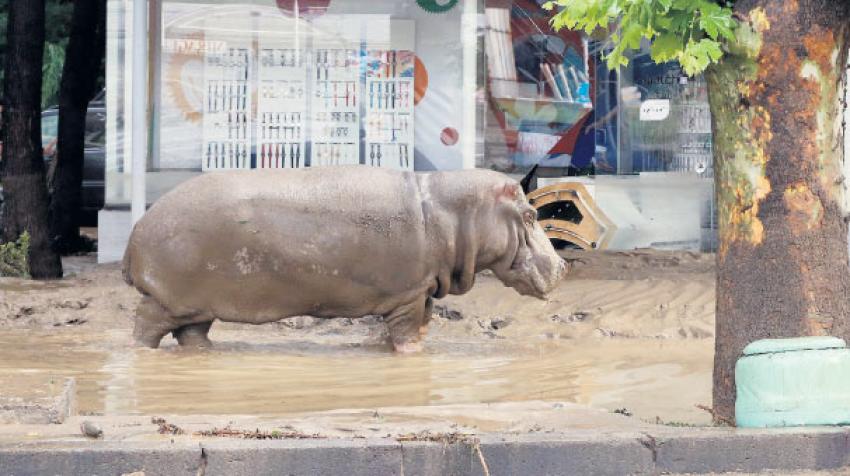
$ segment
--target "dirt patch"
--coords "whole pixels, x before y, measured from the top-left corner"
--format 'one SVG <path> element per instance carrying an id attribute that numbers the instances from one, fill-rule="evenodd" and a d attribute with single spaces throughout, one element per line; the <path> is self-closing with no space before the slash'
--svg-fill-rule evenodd
<path id="1" fill-rule="evenodd" d="M 308 434 L 296 430 L 290 427 L 280 430 L 273 430 L 265 431 L 257 429 L 253 430 L 246 430 L 234 429 L 228 426 L 224 428 L 214 428 L 210 430 L 199 431 L 194 433 L 196 436 L 207 437 L 225 437 L 245 439 L 264 440 L 295 439 L 323 439 L 327 437 L 316 434 Z"/>
<path id="2" fill-rule="evenodd" d="M 573 273 L 544 301 L 518 295 L 489 273 L 481 273 L 471 293 L 444 298 L 436 303 L 422 355 L 394 356 L 387 344 L 384 320 L 377 316 L 354 319 L 317 319 L 304 315 L 261 326 L 215 322 L 211 335 L 214 349 L 200 353 L 178 348 L 169 336 L 159 350 L 135 349 L 131 341 L 132 320 L 140 295 L 124 283 L 118 265 L 95 265 L 93 256 L 72 258 L 70 277 L 49 283 L 0 278 L 0 377 L 12 382 L 21 371 L 46 379 L 73 376 L 78 380 L 80 411 L 85 414 L 283 414 L 293 411 L 312 411 L 369 406 L 406 406 L 549 399 L 587 404 L 610 410 L 625 408 L 639 418 L 701 423 L 709 417 L 694 405 L 709 403 L 714 309 L 713 257 L 693 254 L 640 251 L 629 253 L 566 253 L 573 262 Z M 13 385 L 4 392 L 20 391 Z"/>
<path id="3" fill-rule="evenodd" d="M 134 310 L 140 298 L 139 294 L 122 281 L 119 264 L 94 265 L 95 255 L 67 259 L 65 267 L 71 270 L 70 275 L 62 280 L 42 282 L 9 278 L 0 278 L 0 328 L 26 328 L 30 329 L 51 327 L 84 326 L 88 329 L 98 330 L 131 327 Z"/>
<path id="4" fill-rule="evenodd" d="M 463 296 L 450 296 L 436 303 L 429 336 L 459 339 L 518 339 L 533 338 L 556 339 L 623 338 L 701 339 L 714 337 L 714 256 L 694 253 L 645 251 L 606 253 L 563 252 L 573 268 L 568 278 L 544 301 L 522 296 L 504 286 L 489 272 L 478 274 L 474 290 Z M 0 328 L 55 328 L 82 327 L 91 331 L 130 329 L 139 294 L 122 280 L 119 264 L 95 265 L 91 256 L 75 257 L 67 266 L 74 275 L 60 281 L 42 283 L 18 279 L 0 278 Z M 383 319 L 377 316 L 355 319 L 318 319 L 300 315 L 267 326 L 280 330 L 287 337 L 315 342 L 342 341 L 376 344 L 385 338 Z M 254 326 L 216 323 L 213 328 L 248 329 Z"/>

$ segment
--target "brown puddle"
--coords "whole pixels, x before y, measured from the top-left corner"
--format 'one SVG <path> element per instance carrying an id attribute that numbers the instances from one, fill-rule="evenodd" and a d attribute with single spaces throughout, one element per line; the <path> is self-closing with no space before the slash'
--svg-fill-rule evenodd
<path id="1" fill-rule="evenodd" d="M 41 291 L 69 287 L 73 285 L 71 282 L 62 280 L 44 281 L 37 281 L 14 278 L 10 278 L 0 277 L 0 291 L 7 292 L 18 292 Z"/>
<path id="2" fill-rule="evenodd" d="M 629 339 L 565 340 L 518 347 L 507 344 L 433 343 L 423 355 L 394 355 L 382 347 L 279 343 L 252 344 L 245 336 L 225 337 L 212 351 L 188 352 L 169 346 L 159 350 L 135 349 L 126 343 L 129 338 L 124 330 L 96 335 L 72 331 L 56 333 L 5 331 L 0 332 L 0 380 L 6 384 L 2 395 L 25 395 L 28 382 L 40 375 L 46 380 L 69 376 L 77 377 L 80 412 L 113 415 L 142 414 L 248 414 L 273 416 L 296 412 L 338 409 L 540 400 L 577 402 L 611 410 L 625 408 L 644 419 L 654 421 L 658 417 L 667 422 L 708 423 L 710 417 L 694 405 L 710 403 L 712 340 L 648 340 Z"/>

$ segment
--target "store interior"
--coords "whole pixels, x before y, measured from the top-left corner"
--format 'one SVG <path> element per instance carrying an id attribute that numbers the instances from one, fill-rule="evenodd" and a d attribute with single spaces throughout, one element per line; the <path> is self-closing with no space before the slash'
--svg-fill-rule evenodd
<path id="1" fill-rule="evenodd" d="M 655 65 L 645 50 L 631 56 L 629 65 L 610 70 L 604 58 L 610 46 L 606 32 L 553 31 L 540 0 L 258 0 L 150 1 L 150 67 L 149 154 L 145 179 L 148 205 L 177 184 L 197 174 L 236 169 L 276 169 L 358 164 L 420 172 L 478 167 L 501 171 L 536 188 L 567 182 L 579 184 L 581 198 L 611 223 L 603 246 L 610 249 L 654 248 L 714 251 L 715 230 L 710 119 L 705 81 L 685 75 L 676 64 Z M 106 208 L 116 213 L 129 206 L 131 180 L 130 139 L 132 74 L 127 38 L 132 34 L 131 0 L 109 0 L 108 41 Z"/>

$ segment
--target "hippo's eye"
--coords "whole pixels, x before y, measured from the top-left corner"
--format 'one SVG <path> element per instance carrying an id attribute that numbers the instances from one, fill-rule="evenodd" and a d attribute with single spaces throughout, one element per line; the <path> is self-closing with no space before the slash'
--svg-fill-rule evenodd
<path id="1" fill-rule="evenodd" d="M 523 220 L 524 224 L 528 226 L 532 226 L 536 220 L 537 218 L 537 214 L 536 210 L 531 209 L 533 210 L 527 210 L 523 212 Z"/>

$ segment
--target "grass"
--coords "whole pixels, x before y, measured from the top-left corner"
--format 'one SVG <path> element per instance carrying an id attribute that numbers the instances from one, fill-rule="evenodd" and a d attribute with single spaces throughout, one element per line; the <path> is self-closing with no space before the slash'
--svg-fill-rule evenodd
<path id="1" fill-rule="evenodd" d="M 27 259 L 30 239 L 29 234 L 26 232 L 21 235 L 17 241 L 3 244 L 0 244 L 0 277 L 12 277 L 29 278 L 28 267 L 28 261 Z"/>

